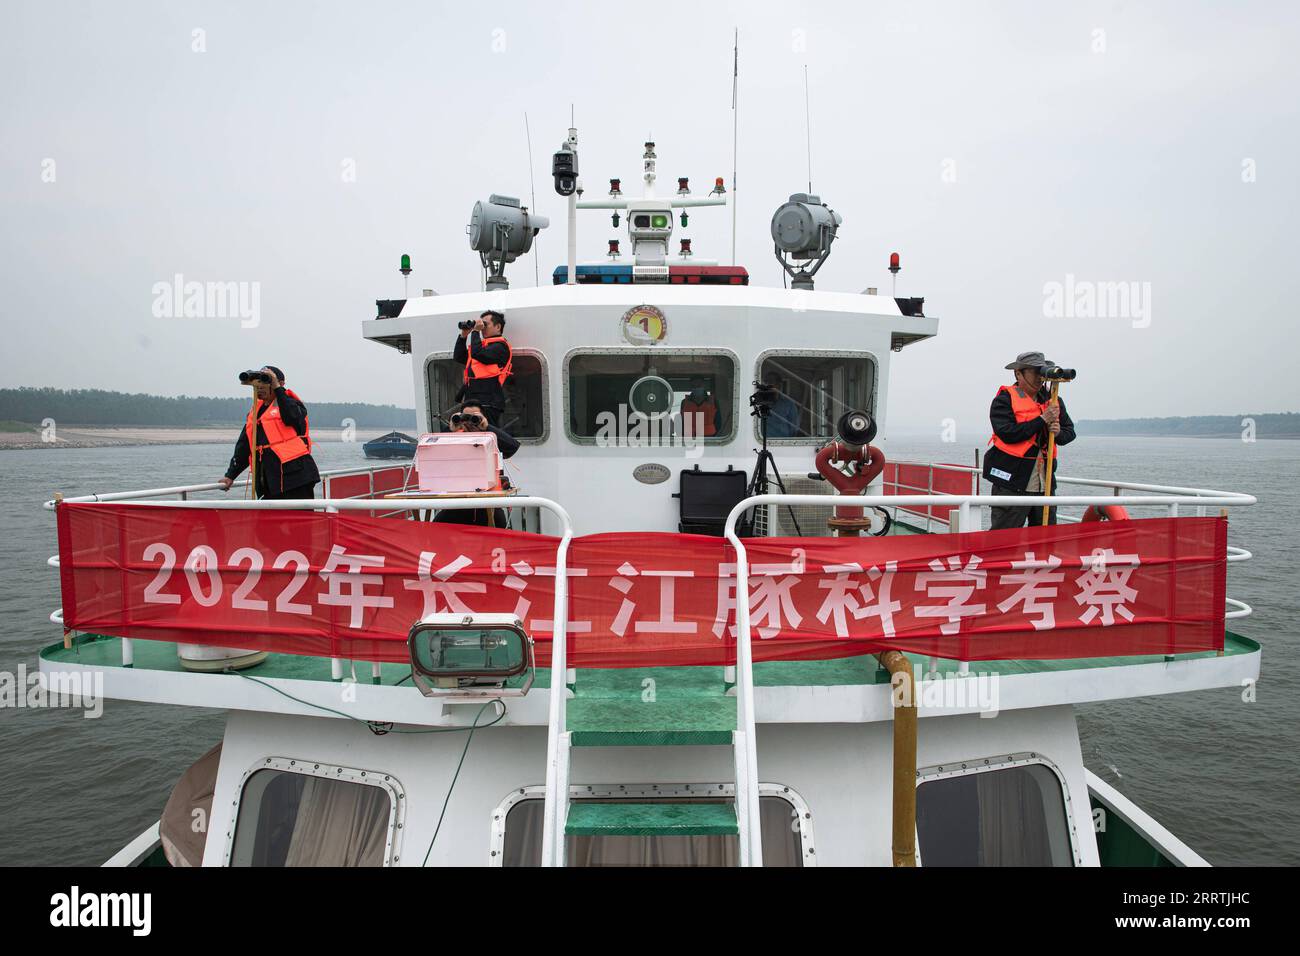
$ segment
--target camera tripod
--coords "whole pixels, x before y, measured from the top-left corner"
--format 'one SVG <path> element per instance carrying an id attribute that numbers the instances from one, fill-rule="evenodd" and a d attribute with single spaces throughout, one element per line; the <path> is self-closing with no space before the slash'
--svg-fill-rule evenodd
<path id="1" fill-rule="evenodd" d="M 768 447 L 767 423 L 771 408 L 762 404 L 751 402 L 755 406 L 751 416 L 758 418 L 761 446 L 757 451 L 757 456 L 753 475 L 746 492 L 746 497 L 768 493 L 769 483 L 774 483 L 782 494 L 788 493 L 773 456 Z M 798 536 L 802 536 L 802 531 L 791 505 L 786 505 L 791 522 Z M 757 516 L 751 516 L 748 522 L 748 528 L 751 533 Z M 769 479 L 769 467 L 772 475 Z"/>

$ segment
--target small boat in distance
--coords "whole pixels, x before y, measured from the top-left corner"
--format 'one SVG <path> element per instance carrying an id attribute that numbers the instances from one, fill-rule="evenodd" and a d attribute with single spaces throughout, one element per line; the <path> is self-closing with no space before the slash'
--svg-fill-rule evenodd
<path id="1" fill-rule="evenodd" d="M 362 447 L 366 458 L 375 459 L 413 458 L 418 442 L 414 437 L 398 431 L 393 431 L 366 442 Z"/>

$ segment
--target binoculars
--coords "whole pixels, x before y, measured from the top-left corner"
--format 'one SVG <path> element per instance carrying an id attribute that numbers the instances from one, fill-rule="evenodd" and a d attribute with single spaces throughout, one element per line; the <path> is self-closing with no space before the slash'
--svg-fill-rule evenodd
<path id="1" fill-rule="evenodd" d="M 1073 381 L 1077 374 L 1077 370 L 1064 368 L 1052 365 L 1040 366 L 1038 370 L 1043 379 L 1049 381 L 1060 381 L 1064 382 Z"/>

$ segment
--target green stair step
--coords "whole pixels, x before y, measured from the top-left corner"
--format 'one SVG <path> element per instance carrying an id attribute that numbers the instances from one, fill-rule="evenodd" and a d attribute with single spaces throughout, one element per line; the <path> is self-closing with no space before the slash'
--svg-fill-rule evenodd
<path id="1" fill-rule="evenodd" d="M 573 746 L 584 747 L 613 746 L 673 746 L 730 745 L 736 726 L 736 698 L 719 696 L 659 698 L 653 702 L 622 698 L 577 697 L 567 703 L 567 725 Z"/>
<path id="2" fill-rule="evenodd" d="M 724 668 L 707 666 L 684 666 L 680 667 L 668 667 L 577 669 L 575 690 L 578 697 L 590 697 L 639 699 L 649 687 L 653 687 L 658 698 L 673 697 L 715 697 L 725 692 Z"/>
<path id="3" fill-rule="evenodd" d="M 627 801 L 611 803 L 600 803 L 589 801 L 576 801 L 571 804 L 566 823 L 566 834 L 581 836 L 670 836 L 735 835 L 738 831 L 733 804 L 723 803 L 638 803 Z"/>

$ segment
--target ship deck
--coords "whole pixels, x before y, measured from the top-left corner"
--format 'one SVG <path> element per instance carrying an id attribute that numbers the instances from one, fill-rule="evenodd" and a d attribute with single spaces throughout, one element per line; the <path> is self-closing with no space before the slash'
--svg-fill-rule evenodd
<path id="1" fill-rule="evenodd" d="M 373 678 L 371 662 L 344 663 L 344 674 L 357 680 L 353 700 L 344 704 L 328 658 L 277 654 L 242 673 L 191 672 L 181 666 L 174 643 L 134 640 L 132 665 L 123 666 L 120 638 L 79 634 L 68 649 L 58 642 L 41 650 L 41 670 L 46 673 L 95 672 L 103 674 L 103 695 L 112 698 L 218 708 L 347 717 L 363 720 L 421 724 L 456 723 L 465 713 L 464 708 L 423 697 L 411 684 L 408 664 L 383 663 Z M 996 710 L 1047 706 L 1233 686 L 1258 677 L 1261 650 L 1257 642 L 1227 631 L 1223 652 L 1050 660 L 970 661 L 968 677 L 997 685 Z M 816 661 L 756 663 L 753 669 L 758 722 L 862 722 L 890 719 L 889 676 L 870 655 Z M 574 687 L 573 729 L 582 729 L 582 699 L 640 699 L 649 679 L 658 697 L 682 704 L 674 709 L 687 727 L 708 731 L 717 721 L 712 713 L 726 693 L 722 666 L 579 669 Z M 971 694 L 942 695 L 945 685 L 962 680 L 959 662 L 911 654 L 924 716 L 972 713 L 987 709 L 988 701 Z M 550 668 L 539 667 L 530 694 L 509 701 L 510 725 L 546 725 Z"/>

